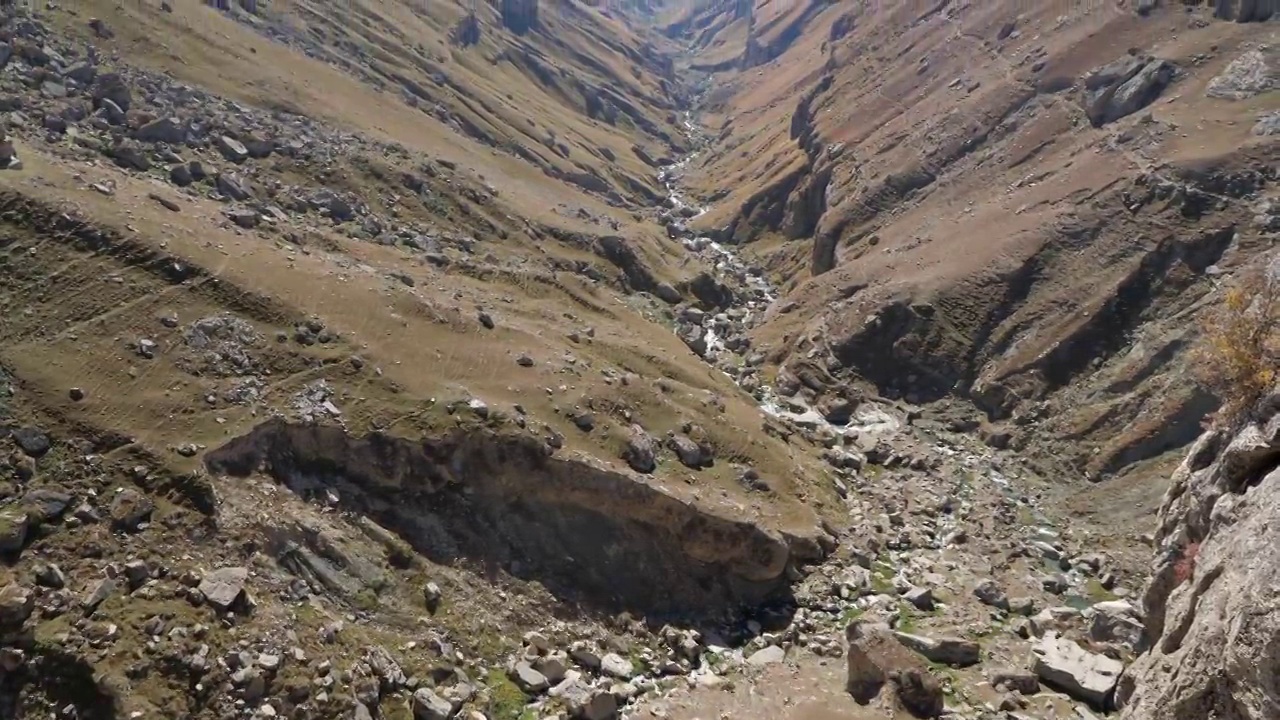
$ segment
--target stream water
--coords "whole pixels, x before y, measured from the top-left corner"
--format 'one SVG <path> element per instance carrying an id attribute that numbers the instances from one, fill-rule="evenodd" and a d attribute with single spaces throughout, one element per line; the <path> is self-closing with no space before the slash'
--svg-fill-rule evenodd
<path id="1" fill-rule="evenodd" d="M 733 249 L 707 236 L 687 232 L 687 222 L 705 214 L 708 208 L 689 204 L 680 184 L 683 173 L 700 155 L 705 145 L 705 136 L 695 122 L 691 113 L 685 112 L 681 122 L 695 149 L 677 162 L 662 168 L 657 177 L 667 191 L 663 225 L 678 231 L 667 233 L 679 237 L 685 250 L 697 256 L 712 269 L 718 280 L 732 279 L 734 305 L 726 310 L 735 314 L 745 329 L 749 330 L 762 322 L 769 309 L 778 299 L 778 291 L 761 269 L 747 262 Z M 743 377 L 724 372 L 754 397 L 763 413 L 807 429 L 825 428 L 836 435 L 849 436 L 892 433 L 901 427 L 902 420 L 892 412 L 872 403 L 865 403 L 858 407 L 847 424 L 833 424 L 799 396 L 784 397 L 772 386 L 763 382 L 746 385 Z M 727 322 L 705 322 L 700 335 L 707 351 L 699 354 L 712 366 L 724 371 L 718 361 L 728 352 L 744 358 L 752 351 L 747 343 L 728 344 L 722 332 Z"/>

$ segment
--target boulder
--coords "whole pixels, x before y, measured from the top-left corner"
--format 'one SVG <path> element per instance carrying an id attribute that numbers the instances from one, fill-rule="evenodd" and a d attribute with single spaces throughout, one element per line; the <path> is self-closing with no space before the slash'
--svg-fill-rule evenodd
<path id="1" fill-rule="evenodd" d="M 510 677 L 515 684 L 527 693 L 539 693 L 549 688 L 549 681 L 544 675 L 533 668 L 531 664 L 525 661 L 518 661 L 509 672 Z"/>
<path id="2" fill-rule="evenodd" d="M 1229 100 L 1246 100 L 1276 89 L 1280 89 L 1280 49 L 1253 49 L 1245 52 L 1227 65 L 1223 72 L 1213 78 L 1206 87 L 1205 93 L 1208 97 Z"/>
<path id="3" fill-rule="evenodd" d="M 224 135 L 218 137 L 215 143 L 216 148 L 226 160 L 239 164 L 249 158 L 249 152 L 247 148 L 237 140 Z"/>
<path id="4" fill-rule="evenodd" d="M 656 468 L 656 444 L 653 438 L 639 424 L 633 424 L 630 428 L 626 445 L 623 454 L 623 458 L 633 470 L 642 473 L 652 473 Z"/>
<path id="5" fill-rule="evenodd" d="M 678 331 L 678 336 L 697 356 L 705 358 L 708 352 L 708 345 L 706 332 L 701 326 L 689 324 L 681 327 Z"/>
<path id="6" fill-rule="evenodd" d="M 244 567 L 224 567 L 206 574 L 200 583 L 198 587 L 208 603 L 223 612 L 230 610 L 239 602 L 243 595 L 248 576 L 248 570 Z"/>
<path id="7" fill-rule="evenodd" d="M 1039 692 L 1040 688 L 1039 681 L 1035 673 L 1024 670 L 1001 669 L 993 672 L 989 675 L 991 685 L 998 690 L 1003 689 L 1012 690 L 1024 695 L 1033 695 Z"/>
<path id="8" fill-rule="evenodd" d="M 572 718 L 580 718 L 584 720 L 614 720 L 618 715 L 619 707 L 617 697 L 607 689 L 591 687 L 577 676 L 566 680 L 551 690 L 551 695 L 559 699 Z"/>
<path id="9" fill-rule="evenodd" d="M 600 668 L 602 673 L 608 676 L 623 680 L 627 680 L 635 676 L 635 669 L 631 661 L 614 653 L 609 653 L 601 657 Z"/>
<path id="10" fill-rule="evenodd" d="M 1099 127 L 1134 113 L 1152 103 L 1172 81 L 1175 73 L 1175 67 L 1161 59 L 1138 55 L 1131 55 L 1095 69 L 1084 78 L 1083 106 L 1093 126 Z"/>
<path id="11" fill-rule="evenodd" d="M 1124 666 L 1122 662 L 1102 655 L 1089 652 L 1073 641 L 1050 632 L 1033 646 L 1034 665 L 1032 670 L 1043 683 L 1100 710 L 1106 709 Z"/>
<path id="12" fill-rule="evenodd" d="M 29 514 L 16 510 L 11 509 L 0 512 L 0 553 L 16 553 L 24 547 L 31 524 Z"/>
<path id="13" fill-rule="evenodd" d="M 35 595 L 31 590 L 15 583 L 11 583 L 0 588 L 0 635 L 14 632 L 20 629 L 33 612 L 35 608 Z"/>
<path id="14" fill-rule="evenodd" d="M 140 127 L 133 134 L 134 138 L 142 142 L 157 143 L 164 143 L 172 145 L 179 145 L 184 142 L 186 135 L 186 130 L 177 118 L 169 117 L 164 117 L 152 121 Z"/>
<path id="15" fill-rule="evenodd" d="M 140 529 L 141 525 L 149 520 L 155 508 L 154 502 L 144 494 L 132 488 L 126 488 L 117 493 L 110 506 L 110 515 L 112 522 L 117 528 L 126 532 L 135 532 Z"/>
<path id="16" fill-rule="evenodd" d="M 785 651 L 782 647 L 775 645 L 771 645 L 753 653 L 747 658 L 746 662 L 751 666 L 760 667 L 768 665 L 779 664 L 785 660 Z"/>
<path id="17" fill-rule="evenodd" d="M 114 579 L 110 578 L 105 578 L 92 585 L 81 599 L 81 606 L 86 615 L 90 615 L 104 602 L 115 594 L 118 588 Z"/>
<path id="18" fill-rule="evenodd" d="M 1120 600 L 1097 603 L 1092 606 L 1087 613 L 1090 617 L 1089 636 L 1091 640 L 1103 643 L 1116 643 L 1126 646 L 1132 650 L 1138 649 L 1142 640 L 1143 626 L 1139 620 L 1137 610 L 1128 602 Z"/>
<path id="19" fill-rule="evenodd" d="M 693 469 L 699 469 L 712 464 L 711 459 L 699 444 L 685 434 L 679 433 L 672 433 L 667 439 L 667 446 L 675 453 L 682 464 Z"/>
<path id="20" fill-rule="evenodd" d="M 420 688 L 413 693 L 413 712 L 415 720 L 448 720 L 453 714 L 452 704 L 429 689 L 425 688 Z"/>
<path id="21" fill-rule="evenodd" d="M 39 458 L 49 451 L 51 447 L 51 442 L 47 434 L 37 428 L 29 427 L 23 427 L 12 431 L 11 436 L 23 452 L 30 457 Z"/>
<path id="22" fill-rule="evenodd" d="M 915 587 L 910 590 L 902 597 L 918 609 L 924 611 L 930 611 L 934 609 L 935 601 L 931 589 L 919 587 Z"/>
<path id="23" fill-rule="evenodd" d="M 846 656 L 847 667 L 846 690 L 861 704 L 868 704 L 878 699 L 891 707 L 899 705 L 918 717 L 937 717 L 943 712 L 944 698 L 940 684 L 933 678 L 923 660 L 899 642 L 887 625 L 856 621 L 847 626 L 845 634 L 848 646 Z"/>
<path id="24" fill-rule="evenodd" d="M 669 283 L 665 282 L 658 282 L 654 288 L 654 295 L 664 302 L 672 305 L 677 304 L 682 301 L 682 296 L 676 288 Z"/>
<path id="25" fill-rule="evenodd" d="M 932 662 L 960 667 L 964 667 L 978 664 L 982 658 L 979 644 L 973 641 L 951 637 L 934 638 L 899 632 L 894 632 L 895 638 L 909 649 L 921 655 Z"/>
<path id="26" fill-rule="evenodd" d="M 982 580 L 974 590 L 974 594 L 981 602 L 999 609 L 1009 610 L 1010 606 L 1008 597 L 1005 593 L 996 583 L 992 578 Z"/>
<path id="27" fill-rule="evenodd" d="M 132 105 L 131 98 L 131 92 L 124 78 L 118 73 L 102 73 L 97 76 L 91 90 L 91 94 L 95 108 L 102 108 L 104 101 L 110 101 L 116 110 L 125 113 L 129 111 Z"/>
<path id="28" fill-rule="evenodd" d="M 233 200 L 242 202 L 251 198 L 253 194 L 253 189 L 250 183 L 237 174 L 233 173 L 218 173 L 215 178 L 215 188 L 223 195 Z"/>

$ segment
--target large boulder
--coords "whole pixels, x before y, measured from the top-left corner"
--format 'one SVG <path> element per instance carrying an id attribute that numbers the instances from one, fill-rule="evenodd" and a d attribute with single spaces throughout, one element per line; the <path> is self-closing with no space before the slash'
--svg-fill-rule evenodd
<path id="1" fill-rule="evenodd" d="M 1124 674 L 1115 696 L 1124 720 L 1188 720 L 1211 717 L 1250 720 L 1280 717 L 1280 541 L 1280 387 L 1256 405 L 1254 414 L 1236 427 L 1211 430 L 1194 443 L 1181 466 L 1174 473 L 1159 512 L 1153 572 L 1142 598 L 1145 651 Z"/>
<path id="2" fill-rule="evenodd" d="M 633 470 L 642 473 L 651 473 L 657 468 L 655 439 L 638 424 L 633 424 L 630 429 L 626 446 L 623 452 L 623 458 Z"/>
<path id="3" fill-rule="evenodd" d="M 1105 709 L 1110 702 L 1112 693 L 1124 666 L 1121 662 L 1106 656 L 1089 652 L 1073 641 L 1050 631 L 1033 647 L 1034 663 L 1033 670 L 1043 683 L 1100 709 Z"/>
<path id="4" fill-rule="evenodd" d="M 243 596 L 248 576 L 248 568 L 232 566 L 219 569 L 206 574 L 199 585 L 199 589 L 208 603 L 221 611 L 228 611 L 237 605 Z"/>
<path id="5" fill-rule="evenodd" d="M 1096 128 L 1134 113 L 1152 103 L 1174 79 L 1175 68 L 1165 60 L 1137 55 L 1132 55 L 1100 67 L 1087 75 L 1084 80 L 1083 106 L 1090 121 Z"/>
<path id="6" fill-rule="evenodd" d="M 976 641 L 947 637 L 935 638 L 899 632 L 894 632 L 895 638 L 909 649 L 919 654 L 930 661 L 936 663 L 961 667 L 971 666 L 979 663 L 981 659 L 980 646 Z"/>
<path id="7" fill-rule="evenodd" d="M 846 627 L 847 653 L 847 668 L 846 689 L 859 704 L 879 703 L 890 717 L 901 707 L 917 717 L 928 718 L 940 716 L 944 708 L 944 698 L 941 686 L 922 659 L 899 642 L 887 625 L 855 621 Z"/>
<path id="8" fill-rule="evenodd" d="M 1138 610 L 1125 600 L 1116 600 L 1097 603 L 1090 608 L 1085 615 L 1090 618 L 1089 635 L 1090 639 L 1096 642 L 1118 644 L 1133 650 L 1139 649 L 1142 641 L 1143 626 L 1138 617 Z"/>

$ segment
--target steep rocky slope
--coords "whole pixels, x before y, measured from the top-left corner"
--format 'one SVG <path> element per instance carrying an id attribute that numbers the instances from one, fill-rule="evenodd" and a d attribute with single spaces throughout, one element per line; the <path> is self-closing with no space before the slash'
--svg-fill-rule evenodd
<path id="1" fill-rule="evenodd" d="M 956 422 L 989 421 L 988 435 L 1028 451 L 1068 459 L 1071 472 L 1098 479 L 1190 443 L 1216 400 L 1187 380 L 1186 363 L 1200 312 L 1223 277 L 1250 263 L 1275 235 L 1277 139 L 1274 112 L 1279 62 L 1271 6 L 1187 3 L 1079 4 L 1031 9 L 992 3 L 758 3 L 703 2 L 669 20 L 668 33 L 696 35 L 694 66 L 719 72 L 706 99 L 706 122 L 717 141 L 688 171 L 688 181 L 713 208 L 693 226 L 757 253 L 783 282 L 788 307 L 755 334 L 786 385 L 801 376 L 809 402 L 865 389 L 919 403 L 962 397 L 976 412 Z"/>
<path id="2" fill-rule="evenodd" d="M 1121 717 L 1163 719 L 1214 717 L 1247 719 L 1271 717 L 1280 712 L 1280 688 L 1276 687 L 1277 559 L 1276 519 L 1280 516 L 1280 396 L 1274 393 L 1260 401 L 1256 413 L 1238 428 L 1221 427 L 1199 438 L 1174 476 L 1159 513 L 1156 558 L 1143 600 L 1146 651 L 1127 672 L 1119 687 L 1117 700 L 1125 707 Z"/>

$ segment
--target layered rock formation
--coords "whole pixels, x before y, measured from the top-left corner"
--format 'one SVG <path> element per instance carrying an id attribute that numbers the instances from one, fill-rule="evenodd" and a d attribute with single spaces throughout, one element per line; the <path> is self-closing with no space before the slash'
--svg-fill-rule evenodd
<path id="1" fill-rule="evenodd" d="M 1255 416 L 1235 430 L 1217 429 L 1199 438 L 1174 476 L 1160 511 L 1154 572 L 1144 595 L 1146 652 L 1127 670 L 1116 692 L 1126 720 L 1198 720 L 1205 717 L 1226 720 L 1261 720 L 1280 716 L 1280 552 L 1280 388 L 1261 402 Z"/>

